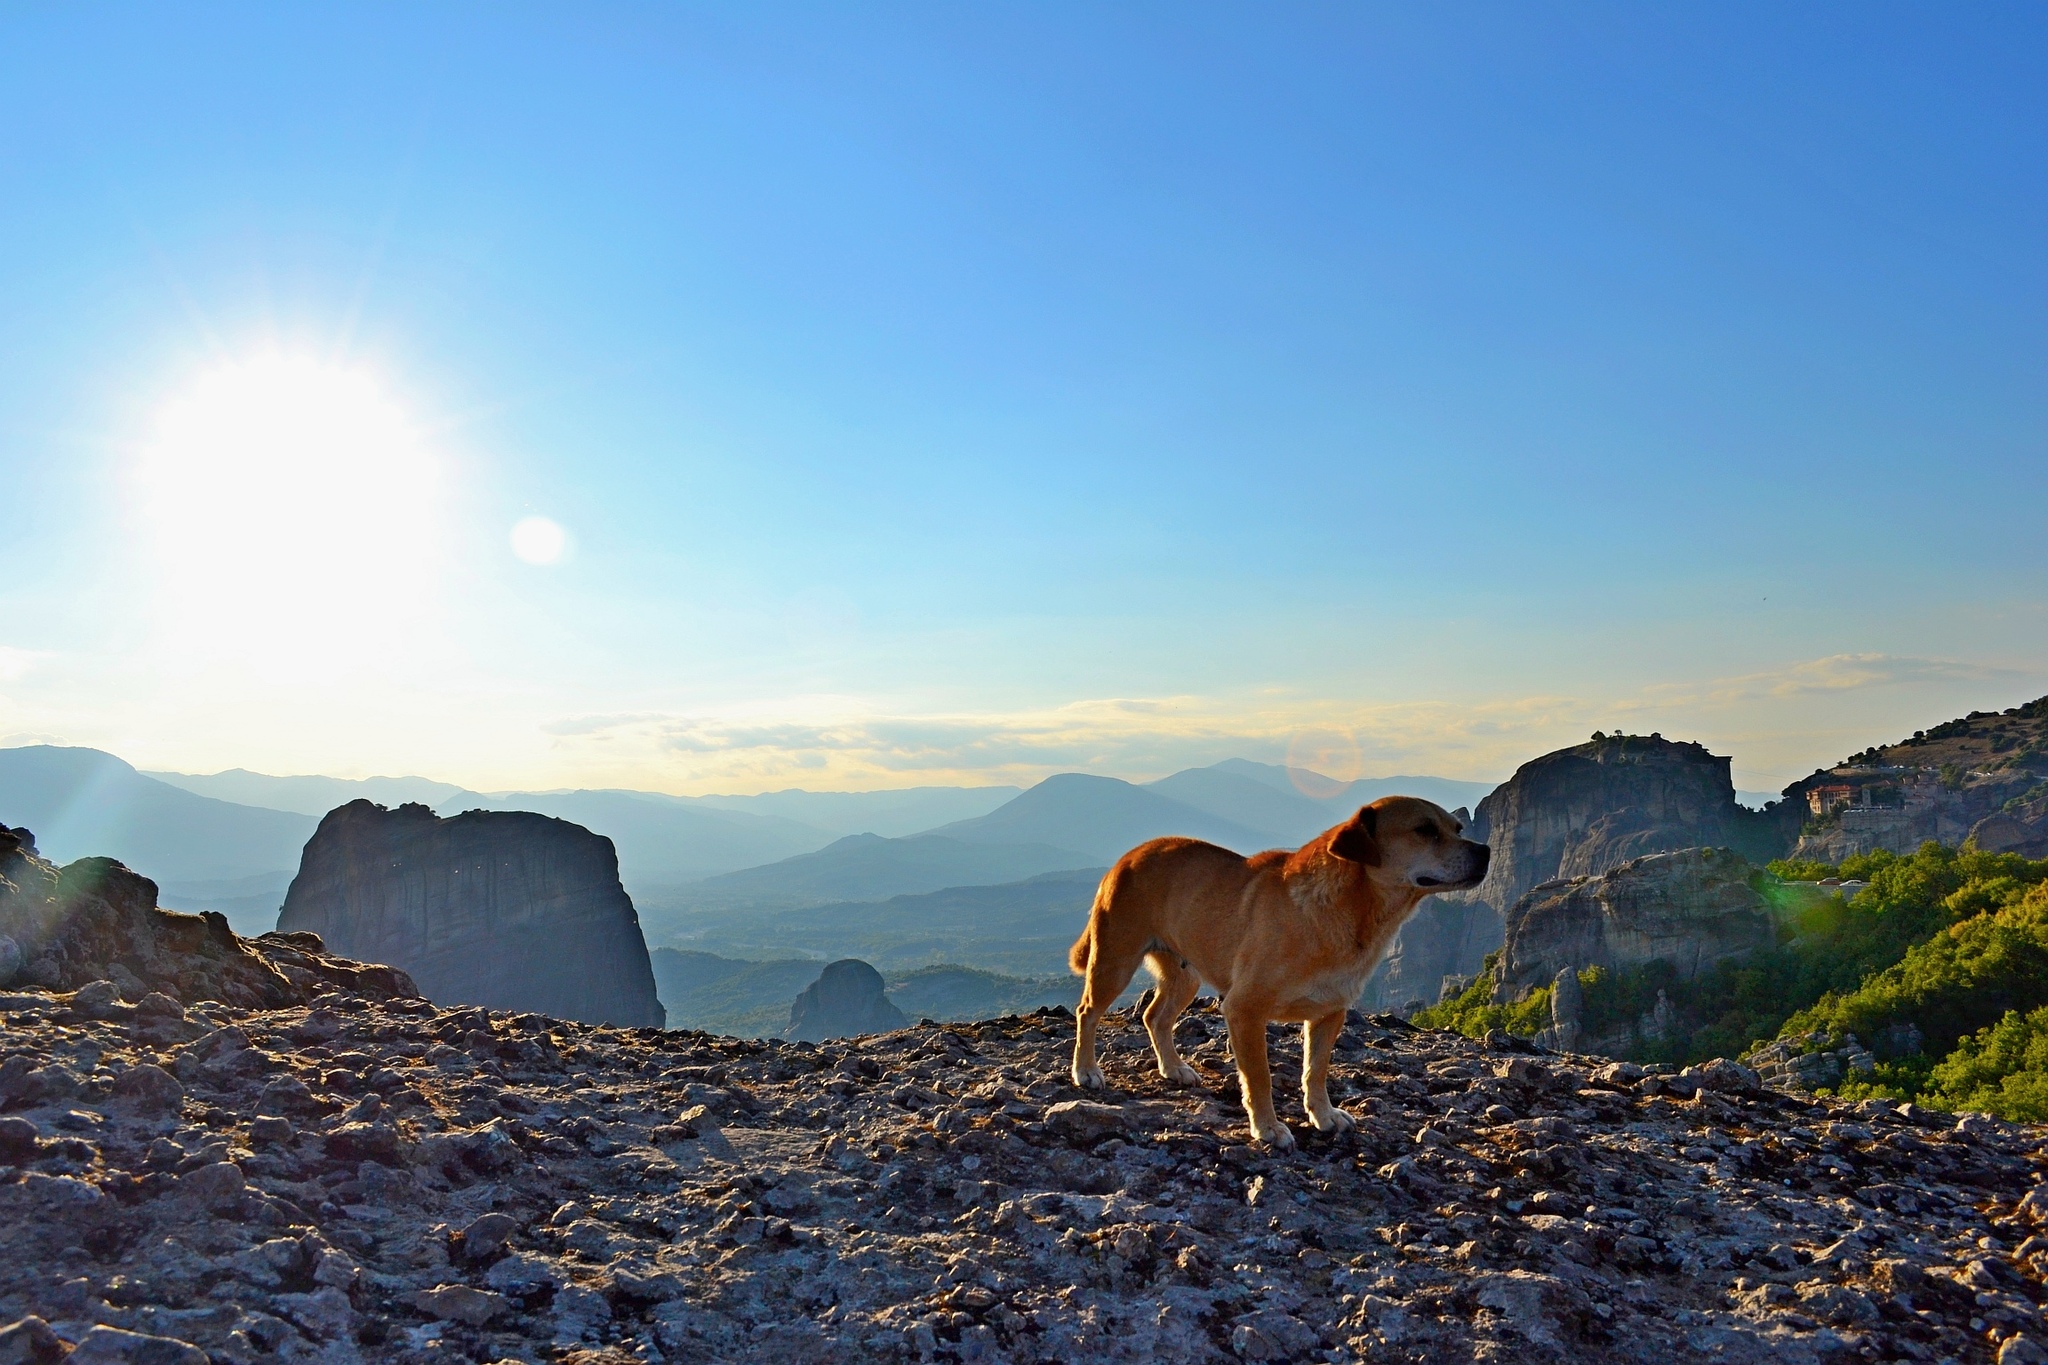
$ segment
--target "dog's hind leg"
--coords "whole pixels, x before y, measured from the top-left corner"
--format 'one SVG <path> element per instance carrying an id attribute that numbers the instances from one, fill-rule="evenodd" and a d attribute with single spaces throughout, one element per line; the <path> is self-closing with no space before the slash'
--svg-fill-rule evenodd
<path id="1" fill-rule="evenodd" d="M 1085 967 L 1082 995 L 1076 1014 L 1077 1033 L 1071 1074 L 1074 1084 L 1083 1088 L 1102 1088 L 1107 1082 L 1096 1056 L 1095 1034 L 1098 1022 L 1129 983 L 1143 957 L 1142 948 L 1119 943 L 1117 933 L 1105 931 L 1104 917 L 1098 914 L 1090 929 L 1090 953 Z"/>
<path id="2" fill-rule="evenodd" d="M 1174 1022 L 1200 990 L 1200 978 L 1174 953 L 1162 949 L 1151 952 L 1145 960 L 1159 983 L 1143 1016 L 1161 1076 L 1170 1081 L 1185 1085 L 1199 1084 L 1201 1077 L 1178 1054 L 1173 1035 Z"/>
<path id="3" fill-rule="evenodd" d="M 1303 1090 L 1304 1105 L 1315 1128 L 1323 1132 L 1342 1131 L 1356 1126 L 1351 1116 L 1330 1103 L 1327 1091 L 1327 1074 L 1333 1047 L 1345 1024 L 1346 1011 L 1338 1011 L 1303 1024 L 1304 1049 Z"/>
<path id="4" fill-rule="evenodd" d="M 1232 1052 L 1239 1073 L 1243 1102 L 1249 1118 L 1254 1139 L 1285 1150 L 1296 1145 L 1291 1131 L 1278 1118 L 1273 1106 L 1266 1028 L 1270 1015 L 1269 1002 L 1263 998 L 1253 1000 L 1244 995 L 1225 995 L 1223 1007 Z"/>

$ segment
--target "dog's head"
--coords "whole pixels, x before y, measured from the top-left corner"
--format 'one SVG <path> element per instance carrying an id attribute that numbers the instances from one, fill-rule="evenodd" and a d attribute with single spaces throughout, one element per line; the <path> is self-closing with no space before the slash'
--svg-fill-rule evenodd
<path id="1" fill-rule="evenodd" d="M 1363 865 L 1374 882 L 1432 892 L 1463 889 L 1477 885 L 1485 876 L 1490 860 L 1490 847 L 1462 838 L 1462 825 L 1455 817 L 1430 801 L 1412 797 L 1388 796 L 1360 809 L 1350 821 L 1330 833 L 1329 851 L 1336 856 Z"/>

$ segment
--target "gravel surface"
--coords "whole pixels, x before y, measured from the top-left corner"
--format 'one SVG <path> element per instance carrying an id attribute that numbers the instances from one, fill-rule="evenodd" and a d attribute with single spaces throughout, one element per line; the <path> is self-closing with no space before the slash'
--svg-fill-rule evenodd
<path id="1" fill-rule="evenodd" d="M 812 1046 L 584 1025 L 339 989 L 281 1009 L 178 1002 L 159 991 L 131 1004 L 103 984 L 0 996 L 0 1304 L 0 1362 L 523 1361 L 1844 1360 L 2044 1361 L 2035 1219 L 2048 1216 L 2041 1130 L 1871 1103 L 1848 1107 L 1767 1090 L 1732 1062 L 1659 1078 L 1595 1058 L 1532 1054 L 1355 1015 L 1340 1044 L 1332 1095 L 1360 1119 L 1358 1131 L 1325 1138 L 1297 1121 L 1298 1152 L 1250 1146 L 1214 1007 L 1191 1010 L 1178 1035 L 1205 1085 L 1183 1090 L 1160 1081 L 1128 1012 L 1104 1028 L 1108 1095 L 1067 1084 L 1072 1022 L 1063 1010 Z"/>

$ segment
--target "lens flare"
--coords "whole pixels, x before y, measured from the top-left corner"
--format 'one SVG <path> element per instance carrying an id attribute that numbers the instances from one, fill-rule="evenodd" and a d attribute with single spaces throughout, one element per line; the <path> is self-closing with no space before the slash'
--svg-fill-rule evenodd
<path id="1" fill-rule="evenodd" d="M 546 517 L 535 516 L 522 519 L 512 527 L 510 541 L 514 554 L 524 562 L 538 566 L 552 566 L 561 560 L 567 548 L 567 534 L 559 524 Z"/>

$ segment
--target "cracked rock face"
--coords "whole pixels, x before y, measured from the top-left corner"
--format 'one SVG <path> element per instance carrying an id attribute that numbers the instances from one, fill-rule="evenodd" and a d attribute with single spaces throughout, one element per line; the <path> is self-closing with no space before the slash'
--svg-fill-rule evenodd
<path id="1" fill-rule="evenodd" d="M 1551 984 L 1559 973 L 1598 965 L 1617 971 L 1660 960 L 1673 964 L 1680 979 L 1693 979 L 1724 960 L 1749 954 L 1773 944 L 1774 922 L 1766 902 L 1752 884 L 1757 871 L 1740 856 L 1725 848 L 1694 848 L 1633 859 L 1598 875 L 1542 884 L 1521 897 L 1509 911 L 1497 974 L 1500 998 L 1514 998 L 1528 987 Z"/>
<path id="2" fill-rule="evenodd" d="M 445 820 L 418 803 L 390 809 L 358 799 L 328 813 L 309 842 L 278 918 L 279 929 L 312 931 L 344 955 L 401 965 L 436 1002 L 546 1013 L 597 1023 L 658 1028 L 666 1022 L 635 907 L 619 881 L 616 853 L 610 839 L 570 822 L 526 812 L 472 810 Z"/>
<path id="3" fill-rule="evenodd" d="M 1495 1052 L 1461 1037 L 1355 1015 L 1340 1041 L 1331 1089 L 1359 1126 L 1282 1155 L 1248 1144 L 1219 1016 L 1206 1003 L 1183 1018 L 1177 1036 L 1203 1084 L 1172 1088 L 1156 1076 L 1135 1019 L 1115 1015 L 1102 1035 L 1110 1091 L 1078 1093 L 1064 1079 L 1073 1022 L 1061 1010 L 814 1045 L 599 1026 L 337 990 L 280 1006 L 169 1002 L 122 1013 L 91 989 L 0 996 L 0 1326 L 0 1361 L 380 1362 L 879 1361 L 1803 1361 L 2040 1359 L 2044 1132 L 1872 1103 L 1851 1107 L 1772 1092 L 1729 1063 L 1662 1077 L 1580 1056 Z"/>

